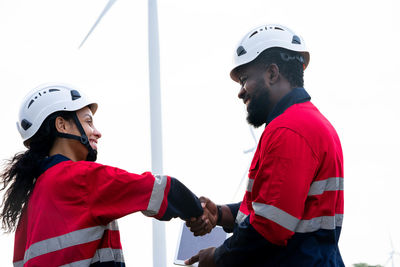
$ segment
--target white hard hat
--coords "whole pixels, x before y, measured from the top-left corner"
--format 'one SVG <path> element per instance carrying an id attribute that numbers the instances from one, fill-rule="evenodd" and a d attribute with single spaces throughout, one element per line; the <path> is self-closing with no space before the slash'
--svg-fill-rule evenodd
<path id="1" fill-rule="evenodd" d="M 49 83 L 38 86 L 28 93 L 22 102 L 19 113 L 19 119 L 17 123 L 17 127 L 22 137 L 25 146 L 28 146 L 28 141 L 39 129 L 45 119 L 54 112 L 61 111 L 76 111 L 88 105 L 94 115 L 98 107 L 97 103 L 91 102 L 83 93 L 83 92 L 69 85 L 60 83 Z"/>
<path id="2" fill-rule="evenodd" d="M 263 25 L 255 28 L 245 35 L 238 45 L 234 57 L 234 63 L 230 74 L 231 78 L 235 80 L 234 75 L 237 68 L 252 61 L 257 58 L 258 55 L 265 50 L 274 47 L 284 48 L 288 50 L 296 51 L 301 53 L 304 59 L 304 67 L 306 68 L 309 62 L 310 58 L 309 52 L 308 52 L 303 39 L 288 28 L 284 26 L 275 24 L 269 24 L 267 25 Z"/>

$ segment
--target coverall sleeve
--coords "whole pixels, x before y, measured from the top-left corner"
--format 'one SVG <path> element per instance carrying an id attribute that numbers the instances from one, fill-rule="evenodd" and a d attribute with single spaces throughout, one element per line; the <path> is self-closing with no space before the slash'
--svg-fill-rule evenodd
<path id="1" fill-rule="evenodd" d="M 237 216 L 240 206 L 242 202 L 237 202 L 239 203 L 226 204 L 230 210 L 231 213 L 234 220 Z M 232 233 L 234 229 L 233 227 L 223 227 L 223 230 L 228 233 Z"/>
<path id="2" fill-rule="evenodd" d="M 234 219 L 235 219 L 238 213 L 240 206 L 242 202 L 238 202 L 238 203 L 227 204 L 228 208 L 229 208 Z"/>
<path id="3" fill-rule="evenodd" d="M 292 236 L 303 212 L 306 199 L 317 165 L 317 161 L 312 151 L 302 136 L 287 128 L 279 128 L 273 132 L 263 137 L 261 145 L 261 153 L 257 163 L 259 167 L 257 172 L 252 174 L 254 181 L 251 193 L 251 202 L 252 208 L 248 217 L 239 225 L 235 229 L 233 236 L 217 249 L 214 256 L 217 266 L 243 266 L 251 262 L 257 262 L 261 257 L 265 258 L 273 256 L 272 252 L 287 244 L 288 239 Z"/>
<path id="4" fill-rule="evenodd" d="M 199 201 L 196 195 L 191 192 L 186 186 L 177 179 L 171 177 L 170 180 L 171 185 L 167 197 L 167 207 L 164 215 L 159 219 L 164 221 L 172 218 L 179 217 L 184 220 L 186 220 L 192 217 L 197 217 L 203 214 L 203 210 Z"/>
<path id="5" fill-rule="evenodd" d="M 259 257 L 265 258 L 270 257 L 279 247 L 269 242 L 254 229 L 250 224 L 248 216 L 243 222 L 235 226 L 233 235 L 229 238 L 219 247 L 215 250 L 214 259 L 215 262 L 218 267 L 243 266 L 262 266 L 263 260 Z"/>
<path id="6" fill-rule="evenodd" d="M 149 172 L 141 174 L 133 174 L 118 168 L 97 164 L 90 164 L 86 173 L 88 181 L 88 204 L 91 210 L 92 216 L 101 223 L 106 224 L 125 215 L 139 211 L 143 212 L 147 216 L 152 216 L 159 220 L 169 220 L 174 217 L 179 217 L 183 219 L 200 216 L 203 212 L 200 202 L 196 196 L 180 182 L 176 179 L 165 175 L 154 175 Z"/>

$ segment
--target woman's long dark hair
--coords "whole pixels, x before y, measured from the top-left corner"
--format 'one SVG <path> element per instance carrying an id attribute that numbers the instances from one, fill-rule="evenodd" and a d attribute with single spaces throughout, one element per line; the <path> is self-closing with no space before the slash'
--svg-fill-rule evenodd
<path id="1" fill-rule="evenodd" d="M 6 167 L 0 175 L 0 182 L 4 184 L 0 191 L 7 189 L 5 192 L 2 203 L 3 208 L 0 215 L 2 223 L 2 229 L 8 232 L 14 231 L 17 225 L 20 216 L 25 206 L 34 187 L 36 180 L 40 175 L 40 166 L 43 159 L 47 157 L 56 137 L 55 120 L 59 115 L 67 120 L 72 120 L 72 112 L 64 111 L 60 111 L 52 114 L 43 122 L 39 130 L 30 140 L 29 149 L 23 152 L 19 152 L 6 162 Z"/>

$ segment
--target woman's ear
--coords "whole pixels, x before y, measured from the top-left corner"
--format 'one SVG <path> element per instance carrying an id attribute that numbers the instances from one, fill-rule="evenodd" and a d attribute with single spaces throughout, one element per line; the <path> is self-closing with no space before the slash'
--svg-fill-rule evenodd
<path id="1" fill-rule="evenodd" d="M 63 133 L 67 133 L 69 128 L 69 126 L 68 121 L 67 121 L 63 118 L 59 116 L 55 119 L 55 127 L 58 132 Z"/>

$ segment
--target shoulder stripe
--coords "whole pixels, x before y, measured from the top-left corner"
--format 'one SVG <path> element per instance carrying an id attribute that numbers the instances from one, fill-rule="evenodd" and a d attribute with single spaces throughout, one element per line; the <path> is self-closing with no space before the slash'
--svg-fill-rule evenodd
<path id="1" fill-rule="evenodd" d="M 335 191 L 344 190 L 344 179 L 340 177 L 332 177 L 334 178 L 329 178 L 325 180 L 317 181 L 316 181 L 312 183 L 309 191 L 308 196 L 316 195 L 320 195 L 324 193 L 326 191 Z"/>

